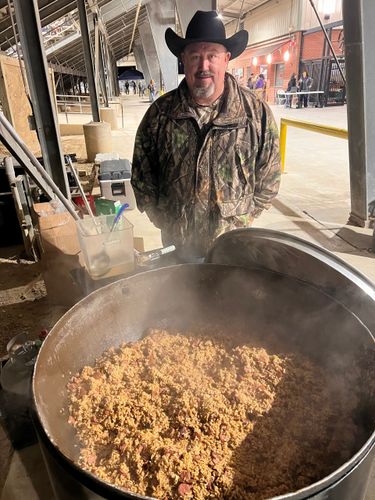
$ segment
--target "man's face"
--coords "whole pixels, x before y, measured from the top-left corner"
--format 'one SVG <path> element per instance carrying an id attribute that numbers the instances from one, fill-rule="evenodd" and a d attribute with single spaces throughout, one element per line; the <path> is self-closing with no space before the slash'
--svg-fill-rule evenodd
<path id="1" fill-rule="evenodd" d="M 225 73 L 230 56 L 230 54 L 223 45 L 215 43 L 202 42 L 189 44 L 181 55 L 181 59 L 184 65 L 185 76 L 188 87 L 195 101 L 201 104 L 209 104 L 215 101 L 223 92 Z"/>

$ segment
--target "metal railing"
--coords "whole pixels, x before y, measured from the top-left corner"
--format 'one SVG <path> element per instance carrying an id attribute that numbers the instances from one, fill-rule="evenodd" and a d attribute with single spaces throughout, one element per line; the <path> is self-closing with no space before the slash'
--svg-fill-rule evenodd
<path id="1" fill-rule="evenodd" d="M 81 113 L 92 115 L 91 104 L 91 100 L 90 95 L 83 94 L 79 95 L 65 95 L 57 94 L 56 97 L 57 112 L 65 114 L 66 123 L 69 124 L 69 113 L 76 114 Z M 114 107 L 116 110 L 117 116 L 121 116 L 122 129 L 124 126 L 124 115 L 123 104 L 121 100 L 115 100 L 111 99 L 108 103 L 110 107 Z M 99 105 L 104 107 L 104 100 L 101 95 L 99 98 Z"/>
<path id="2" fill-rule="evenodd" d="M 343 139 L 348 139 L 348 131 L 345 129 L 335 127 L 297 120 L 281 118 L 280 123 L 280 146 L 281 166 L 281 170 L 283 174 L 285 170 L 286 147 L 287 127 L 289 126 L 327 135 Z"/>
<path id="3" fill-rule="evenodd" d="M 87 113 L 87 109 L 91 115 L 91 99 L 89 95 L 66 95 L 56 94 L 56 100 L 59 112 L 69 112 L 73 111 L 73 108 L 79 108 L 75 111 L 83 114 L 84 109 Z M 102 104 L 102 102 L 99 103 Z"/>

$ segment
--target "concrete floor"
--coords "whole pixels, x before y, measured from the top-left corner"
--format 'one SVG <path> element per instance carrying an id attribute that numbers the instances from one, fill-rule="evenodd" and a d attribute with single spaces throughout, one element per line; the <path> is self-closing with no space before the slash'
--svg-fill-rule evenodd
<path id="1" fill-rule="evenodd" d="M 279 195 L 272 208 L 255 221 L 255 226 L 279 230 L 304 238 L 333 252 L 352 265 L 375 282 L 375 256 L 370 250 L 372 243 L 372 230 L 345 226 L 350 210 L 349 173 L 347 141 L 297 129 L 289 128 L 287 143 L 287 165 L 286 172 L 283 176 Z M 40 499 L 45 500 L 53 498 L 39 450 L 37 446 L 32 446 L 14 454 L 8 476 L 0 500 L 10 500 L 24 498 L 29 500 Z M 147 102 L 135 96 L 130 96 L 124 99 L 124 129 L 113 133 L 114 143 L 114 150 L 119 152 L 122 157 L 131 158 L 135 133 L 140 120 L 148 106 Z M 280 106 L 273 109 L 277 123 L 282 116 L 346 128 L 346 107 L 315 109 L 290 110 Z M 160 232 L 150 223 L 145 215 L 133 211 L 128 213 L 128 217 L 134 225 L 135 236 L 144 236 L 147 250 L 160 246 Z M 375 500 L 375 480 L 373 467 L 372 477 L 367 492 L 366 500 Z M 69 123 L 85 123 L 91 119 L 87 116 L 69 115 Z M 65 116 L 61 115 L 61 123 L 65 122 Z M 65 143 L 70 139 L 64 138 Z"/>

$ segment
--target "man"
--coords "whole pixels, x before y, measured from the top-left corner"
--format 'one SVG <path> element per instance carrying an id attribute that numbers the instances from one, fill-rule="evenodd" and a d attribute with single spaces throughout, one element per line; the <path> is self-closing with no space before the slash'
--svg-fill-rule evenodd
<path id="1" fill-rule="evenodd" d="M 226 72 L 228 62 L 242 53 L 247 44 L 248 33 L 243 30 L 226 39 L 224 26 L 215 11 L 203 12 L 198 10 L 188 25 L 185 39 L 178 36 L 169 28 L 165 35 L 167 46 L 184 64 L 185 78 L 178 88 L 162 96 L 151 105 L 144 117 L 137 132 L 133 160 L 132 182 L 139 210 L 146 212 L 150 219 L 162 232 L 163 244 L 175 244 L 178 251 L 188 259 L 205 255 L 215 238 L 223 232 L 236 228 L 250 226 L 254 218 L 270 205 L 278 191 L 280 174 L 280 169 L 277 128 L 268 106 L 245 87 L 240 87 L 233 76 Z"/>

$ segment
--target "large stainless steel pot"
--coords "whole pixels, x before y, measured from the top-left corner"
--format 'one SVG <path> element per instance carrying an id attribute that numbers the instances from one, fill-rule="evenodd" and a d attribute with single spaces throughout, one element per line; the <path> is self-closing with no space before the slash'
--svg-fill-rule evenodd
<path id="1" fill-rule="evenodd" d="M 167 327 L 188 328 L 203 324 L 222 325 L 230 329 L 234 323 L 244 326 L 267 345 L 267 332 L 277 332 L 277 342 L 285 349 L 297 350 L 324 364 L 331 364 L 333 359 L 349 366 L 361 348 L 375 349 L 374 337 L 371 332 L 375 324 L 374 313 L 375 289 L 373 284 L 354 270 L 330 254 L 301 240 L 270 231 L 234 231 L 219 239 L 208 256 L 208 264 L 186 264 L 150 271 L 114 283 L 93 293 L 75 306 L 57 323 L 45 341 L 37 360 L 33 381 L 33 390 L 37 423 L 48 456 L 53 457 L 54 466 L 65 471 L 65 486 L 69 477 L 74 477 L 92 492 L 74 489 L 74 498 L 142 498 L 103 482 L 80 469 L 76 462 L 79 448 L 74 432 L 61 410 L 67 406 L 66 383 L 71 375 L 87 364 L 91 364 L 108 348 L 141 338 L 148 327 Z M 362 424 L 365 437 L 358 445 L 356 454 L 332 474 L 307 488 L 278 498 L 299 499 L 305 498 L 355 500 L 363 498 L 374 452 L 375 435 L 374 430 L 375 414 L 374 401 L 365 401 L 358 417 Z"/>

